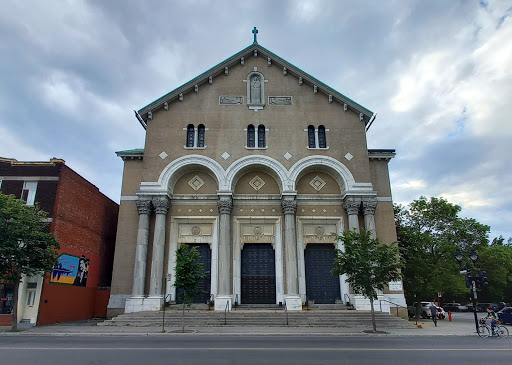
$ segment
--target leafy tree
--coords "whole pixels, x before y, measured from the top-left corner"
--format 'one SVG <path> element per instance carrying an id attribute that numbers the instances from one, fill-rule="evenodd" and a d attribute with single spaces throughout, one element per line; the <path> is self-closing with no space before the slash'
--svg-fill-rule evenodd
<path id="1" fill-rule="evenodd" d="M 361 233 L 346 231 L 338 239 L 344 241 L 344 251 L 336 249 L 335 266 L 331 273 L 336 277 L 343 274 L 347 274 L 348 278 L 347 280 L 354 290 L 354 292 L 361 294 L 370 299 L 372 317 L 373 331 L 376 332 L 376 324 L 374 310 L 374 300 L 377 299 L 377 290 L 383 290 L 386 285 L 391 281 L 399 280 L 401 278 L 400 269 L 399 252 L 397 247 L 393 245 L 389 246 L 380 244 L 378 240 L 371 237 L 371 231 Z"/>
<path id="2" fill-rule="evenodd" d="M 22 275 L 32 276 L 50 272 L 56 263 L 57 251 L 60 247 L 52 234 L 48 232 L 49 225 L 45 220 L 47 214 L 36 206 L 27 206 L 23 200 L 16 199 L 12 194 L 8 196 L 0 193 L 0 277 L 4 282 L 14 284 L 12 320 L 12 330 L 17 331 L 18 290 Z"/>
<path id="3" fill-rule="evenodd" d="M 512 246 L 500 244 L 495 245 L 491 244 L 490 246 L 482 249 L 478 252 L 478 266 L 481 270 L 486 271 L 486 275 L 488 279 L 489 284 L 487 288 L 482 288 L 479 298 L 482 302 L 512 302 Z"/>
<path id="4" fill-rule="evenodd" d="M 436 297 L 439 291 L 449 300 L 465 298 L 468 294 L 464 277 L 458 273 L 460 269 L 454 257 L 455 251 L 459 248 L 466 253 L 473 249 L 477 250 L 483 250 L 488 247 L 488 240 L 489 226 L 483 225 L 472 219 L 459 217 L 460 206 L 452 204 L 442 198 L 427 198 L 422 196 L 410 204 L 408 210 L 402 206 L 395 206 L 395 222 L 397 230 L 398 242 L 403 263 L 404 286 L 407 302 L 427 300 L 431 300 Z"/>
<path id="5" fill-rule="evenodd" d="M 200 281 L 209 273 L 203 271 L 203 267 L 202 263 L 198 261 L 200 255 L 196 247 L 190 247 L 186 244 L 182 244 L 177 253 L 175 273 L 176 271 L 176 278 L 174 286 L 178 289 L 182 289 L 178 293 L 178 297 L 183 303 L 183 312 L 182 331 L 184 331 L 184 315 L 185 305 L 190 306 L 194 297 L 203 293 L 203 291 L 200 286 Z"/>

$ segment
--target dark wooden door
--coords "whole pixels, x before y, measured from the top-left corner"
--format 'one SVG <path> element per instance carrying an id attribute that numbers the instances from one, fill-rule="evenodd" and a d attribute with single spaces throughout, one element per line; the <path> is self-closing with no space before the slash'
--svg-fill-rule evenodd
<path id="1" fill-rule="evenodd" d="M 241 304 L 276 304 L 275 261 L 275 255 L 271 244 L 245 244 L 241 254 Z"/>
<path id="2" fill-rule="evenodd" d="M 194 303 L 205 303 L 209 300 L 210 296 L 211 284 L 211 250 L 208 244 L 204 243 L 192 243 L 187 245 L 191 247 L 196 247 L 200 255 L 199 260 L 203 265 L 203 272 L 208 272 L 206 276 L 200 280 L 201 289 L 203 290 L 203 293 L 193 298 L 192 301 Z M 176 303 L 183 303 L 179 299 L 179 294 L 183 291 L 177 288 Z"/>
<path id="3" fill-rule="evenodd" d="M 315 304 L 331 304 L 335 303 L 336 299 L 340 299 L 340 289 L 339 278 L 332 275 L 331 271 L 334 267 L 335 249 L 333 244 L 308 244 L 305 251 L 306 294 L 309 300 L 314 300 Z"/>

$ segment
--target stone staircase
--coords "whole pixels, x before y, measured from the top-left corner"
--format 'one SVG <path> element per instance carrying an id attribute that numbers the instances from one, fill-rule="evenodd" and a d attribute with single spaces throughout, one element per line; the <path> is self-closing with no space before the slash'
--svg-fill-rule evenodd
<path id="1" fill-rule="evenodd" d="M 239 326 L 272 327 L 288 326 L 295 327 L 327 327 L 368 329 L 372 327 L 371 312 L 340 309 L 335 308 L 336 304 L 325 308 L 321 305 L 301 311 L 285 311 L 283 307 L 272 305 L 242 305 L 228 312 L 208 310 L 204 305 L 185 308 L 185 322 L 188 327 L 219 327 L 230 326 L 235 327 Z M 141 312 L 124 314 L 98 324 L 98 326 L 122 326 L 145 327 L 157 327 L 162 326 L 163 311 L 157 312 Z M 377 329 L 401 329 L 414 327 L 407 321 L 387 313 L 375 312 Z M 165 318 L 165 325 L 180 327 L 182 322 L 182 307 L 178 305 L 172 305 L 166 309 Z"/>

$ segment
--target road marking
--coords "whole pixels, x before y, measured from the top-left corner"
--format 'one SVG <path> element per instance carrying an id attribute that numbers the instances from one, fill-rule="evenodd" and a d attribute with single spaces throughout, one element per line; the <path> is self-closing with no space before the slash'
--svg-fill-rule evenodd
<path id="1" fill-rule="evenodd" d="M 57 350 L 61 351 L 65 350 L 72 351 L 94 350 L 121 351 L 133 350 L 152 351 L 162 350 L 169 351 L 182 351 L 186 350 L 203 351 L 232 351 L 236 350 L 245 351 L 437 351 L 512 351 L 512 348 L 484 348 L 480 349 L 470 348 L 449 348 L 445 349 L 433 348 L 403 348 L 399 349 L 395 348 L 316 348 L 279 348 L 257 347 L 210 347 L 206 348 L 178 347 L 151 348 L 135 348 L 131 347 L 127 348 L 121 348 L 117 347 L 113 348 L 97 347 L 72 348 L 60 347 L 45 348 L 41 347 L 0 347 L 0 350 L 42 350 L 46 351 Z"/>

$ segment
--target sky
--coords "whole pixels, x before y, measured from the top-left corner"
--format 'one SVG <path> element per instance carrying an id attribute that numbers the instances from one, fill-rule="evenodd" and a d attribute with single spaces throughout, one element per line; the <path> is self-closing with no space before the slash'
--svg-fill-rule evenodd
<path id="1" fill-rule="evenodd" d="M 378 115 L 367 134 L 369 148 L 393 148 L 398 154 L 389 164 L 394 203 L 406 205 L 421 196 L 442 197 L 462 207 L 461 215 L 491 226 L 490 238 L 502 235 L 506 238 L 512 236 L 512 178 L 510 157 L 512 140 L 512 124 L 509 120 L 512 110 L 512 1 L 443 0 L 359 1 L 297 0 L 224 1 L 220 0 L 155 0 L 151 1 L 115 0 L 76 0 L 42 1 L 3 0 L 0 15 L 0 156 L 25 161 L 48 161 L 51 157 L 63 158 L 68 166 L 90 181 L 115 202 L 120 201 L 123 162 L 114 151 L 144 147 L 145 132 L 132 113 L 251 44 L 253 26 L 258 27 L 258 43 Z"/>

